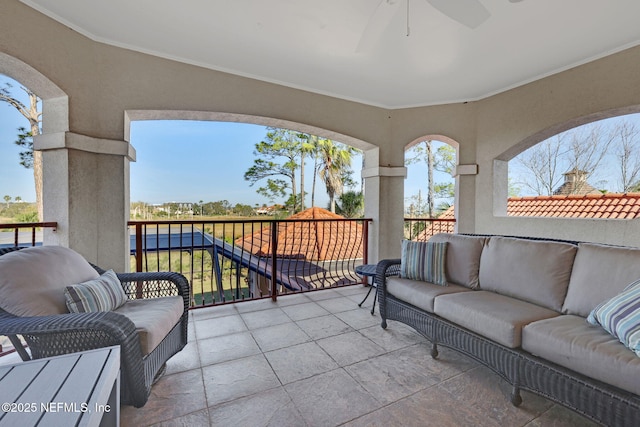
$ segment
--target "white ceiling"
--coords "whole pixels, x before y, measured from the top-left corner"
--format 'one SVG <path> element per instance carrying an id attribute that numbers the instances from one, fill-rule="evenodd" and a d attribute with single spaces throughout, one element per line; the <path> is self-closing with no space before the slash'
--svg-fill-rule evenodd
<path id="1" fill-rule="evenodd" d="M 357 48 L 370 18 L 382 0 L 20 0 L 26 4 L 97 41 L 209 68 L 382 107 L 395 108 L 476 100 L 621 50 L 640 43 L 640 1 L 632 0 L 480 0 L 492 16 L 473 30 L 440 13 L 424 0 L 391 0 L 401 2 L 388 26 L 365 48 Z M 407 1 L 409 5 L 409 37 L 407 33 Z"/>

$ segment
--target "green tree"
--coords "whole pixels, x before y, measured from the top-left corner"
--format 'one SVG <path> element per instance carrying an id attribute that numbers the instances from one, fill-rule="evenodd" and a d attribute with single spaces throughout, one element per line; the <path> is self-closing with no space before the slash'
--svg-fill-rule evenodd
<path id="1" fill-rule="evenodd" d="M 233 207 L 233 213 L 240 216 L 253 216 L 255 211 L 254 208 L 249 205 L 238 203 Z"/>
<path id="2" fill-rule="evenodd" d="M 37 211 L 32 211 L 34 212 L 30 212 L 19 214 L 16 218 L 18 223 L 29 223 L 38 222 L 38 215 Z"/>
<path id="3" fill-rule="evenodd" d="M 361 192 L 347 191 L 341 194 L 337 203 L 336 204 L 336 213 L 337 213 L 347 218 L 361 218 L 364 214 L 364 196 Z"/>
<path id="4" fill-rule="evenodd" d="M 419 192 L 418 199 L 414 201 L 412 210 L 419 215 L 426 213 L 429 217 L 433 217 L 436 212 L 435 203 L 435 198 L 453 199 L 455 188 L 454 184 L 449 182 L 439 183 L 434 183 L 434 171 L 438 171 L 451 174 L 456 166 L 456 152 L 454 148 L 447 144 L 442 143 L 434 150 L 433 140 L 427 140 L 419 143 L 412 148 L 410 156 L 405 161 L 405 165 L 414 164 L 425 163 L 427 167 L 427 196 L 424 202 L 425 209 L 423 209 L 422 198 Z"/>
<path id="5" fill-rule="evenodd" d="M 13 198 L 9 195 L 5 195 L 3 198 L 6 204 L 6 209 L 10 208 L 9 207 L 9 204 L 12 199 Z"/>
<path id="6" fill-rule="evenodd" d="M 20 152 L 20 164 L 26 168 L 33 169 L 36 194 L 36 201 L 39 221 L 43 219 L 42 196 L 42 153 L 33 150 L 33 137 L 41 133 L 40 128 L 41 113 L 38 109 L 39 99 L 36 94 L 24 87 L 20 87 L 27 95 L 29 99 L 29 104 L 28 106 L 17 98 L 13 93 L 13 85 L 7 82 L 4 87 L 0 87 L 0 101 L 4 102 L 15 109 L 28 121 L 29 129 L 22 127 L 18 127 L 18 139 L 14 142 L 25 150 Z"/>
<path id="7" fill-rule="evenodd" d="M 231 209 L 230 203 L 226 200 L 219 201 L 213 202 L 208 202 L 201 205 L 201 210 L 205 216 L 222 216 L 227 214 Z"/>
<path id="8" fill-rule="evenodd" d="M 292 196 L 292 213 L 300 207 L 297 191 L 297 172 L 300 167 L 299 162 L 302 156 L 301 145 L 301 134 L 290 130 L 283 129 L 269 128 L 266 139 L 256 144 L 254 154 L 259 157 L 254 160 L 254 164 L 244 174 L 245 180 L 249 181 L 251 186 L 258 182 L 266 179 L 266 184 L 258 189 L 257 192 L 273 201 L 286 196 L 288 191 Z"/>

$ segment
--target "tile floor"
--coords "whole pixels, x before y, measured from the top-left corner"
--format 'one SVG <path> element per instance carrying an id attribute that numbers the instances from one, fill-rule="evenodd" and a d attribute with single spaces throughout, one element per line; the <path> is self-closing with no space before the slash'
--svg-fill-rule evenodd
<path id="1" fill-rule="evenodd" d="M 524 403 L 517 409 L 508 402 L 510 387 L 492 372 L 467 358 L 442 347 L 439 359 L 433 361 L 429 355 L 429 343 L 411 329 L 397 322 L 390 321 L 387 330 L 381 329 L 379 316 L 370 314 L 372 295 L 362 308 L 357 307 L 367 288 L 354 286 L 283 297 L 274 302 L 266 300 L 195 310 L 190 313 L 189 344 L 168 362 L 166 375 L 154 386 L 149 402 L 143 408 L 121 407 L 121 426 L 296 426 L 573 426 L 592 425 L 589 421 L 540 397 L 523 392 Z"/>

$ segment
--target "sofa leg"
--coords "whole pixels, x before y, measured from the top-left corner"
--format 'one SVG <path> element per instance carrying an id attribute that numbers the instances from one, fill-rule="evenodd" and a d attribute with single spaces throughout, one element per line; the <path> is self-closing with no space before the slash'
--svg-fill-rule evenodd
<path id="1" fill-rule="evenodd" d="M 387 327 L 387 324 L 386 319 L 383 318 L 381 323 L 381 327 L 384 329 L 388 328 Z"/>
<path id="2" fill-rule="evenodd" d="M 512 391 L 510 399 L 512 404 L 516 407 L 520 406 L 522 402 L 522 398 L 520 392 L 520 390 L 518 386 L 514 385 Z"/>
<path id="3" fill-rule="evenodd" d="M 435 343 L 434 341 L 432 344 L 431 353 L 431 357 L 436 360 L 439 354 L 436 341 Z"/>

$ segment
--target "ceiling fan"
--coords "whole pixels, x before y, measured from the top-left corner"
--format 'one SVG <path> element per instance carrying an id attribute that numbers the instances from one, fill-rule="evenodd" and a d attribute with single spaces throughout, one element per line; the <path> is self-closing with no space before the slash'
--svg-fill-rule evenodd
<path id="1" fill-rule="evenodd" d="M 490 13 L 479 0 L 425 0 L 434 8 L 450 18 L 471 29 L 476 28 L 484 22 L 490 17 Z M 356 50 L 361 51 L 366 50 L 374 44 L 380 37 L 398 11 L 401 4 L 405 1 L 407 2 L 407 9 L 409 0 L 381 0 L 373 14 L 369 20 L 360 40 Z M 520 0 L 509 0 L 513 2 Z"/>

